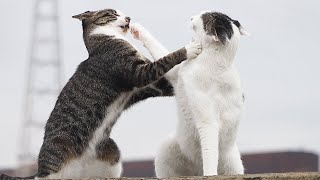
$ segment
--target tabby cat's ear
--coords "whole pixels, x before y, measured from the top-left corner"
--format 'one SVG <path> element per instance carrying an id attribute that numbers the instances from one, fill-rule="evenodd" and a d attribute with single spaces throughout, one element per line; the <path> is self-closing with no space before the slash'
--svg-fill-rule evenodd
<path id="1" fill-rule="evenodd" d="M 94 12 L 88 11 L 85 12 L 77 15 L 72 16 L 72 18 L 75 18 L 80 20 L 81 21 L 82 21 L 90 17 L 94 14 Z"/>

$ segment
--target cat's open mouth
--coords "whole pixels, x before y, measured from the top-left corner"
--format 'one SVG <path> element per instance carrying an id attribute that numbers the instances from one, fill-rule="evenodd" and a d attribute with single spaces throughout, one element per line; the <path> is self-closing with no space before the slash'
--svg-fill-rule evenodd
<path id="1" fill-rule="evenodd" d="M 118 26 L 125 32 L 129 29 L 129 26 L 130 28 L 129 24 L 130 23 L 123 25 Z"/>

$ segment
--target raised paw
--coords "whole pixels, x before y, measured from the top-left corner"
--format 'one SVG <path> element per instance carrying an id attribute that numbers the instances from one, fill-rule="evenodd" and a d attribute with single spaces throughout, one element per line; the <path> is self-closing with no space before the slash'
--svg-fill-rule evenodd
<path id="1" fill-rule="evenodd" d="M 202 47 L 200 43 L 196 42 L 192 42 L 190 43 L 185 46 L 187 53 L 187 59 L 193 59 L 197 57 L 202 51 Z"/>
<path id="2" fill-rule="evenodd" d="M 146 40 L 146 36 L 150 33 L 141 25 L 136 23 L 132 24 L 130 26 L 130 31 L 134 38 L 141 41 L 142 42 L 144 42 Z"/>

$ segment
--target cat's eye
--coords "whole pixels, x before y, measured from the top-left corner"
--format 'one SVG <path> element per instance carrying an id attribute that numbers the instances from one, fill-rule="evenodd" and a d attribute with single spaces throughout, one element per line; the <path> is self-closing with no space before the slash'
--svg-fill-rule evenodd
<path id="1" fill-rule="evenodd" d="M 102 17 L 93 22 L 94 24 L 98 25 L 102 25 L 107 24 L 108 21 L 109 23 L 109 18 L 106 17 Z"/>
<path id="2" fill-rule="evenodd" d="M 195 25 L 192 25 L 192 28 L 195 32 L 196 30 L 197 29 Z"/>

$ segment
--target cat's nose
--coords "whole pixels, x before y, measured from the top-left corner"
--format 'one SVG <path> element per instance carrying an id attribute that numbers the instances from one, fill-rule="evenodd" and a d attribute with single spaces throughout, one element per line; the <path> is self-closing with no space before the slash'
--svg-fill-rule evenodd
<path id="1" fill-rule="evenodd" d="M 125 21 L 129 23 L 131 19 L 130 17 L 125 17 Z"/>

